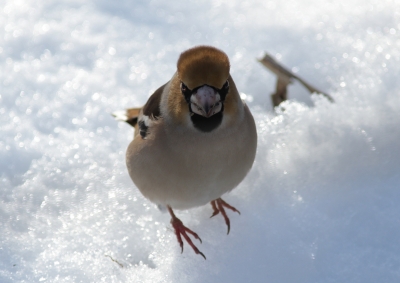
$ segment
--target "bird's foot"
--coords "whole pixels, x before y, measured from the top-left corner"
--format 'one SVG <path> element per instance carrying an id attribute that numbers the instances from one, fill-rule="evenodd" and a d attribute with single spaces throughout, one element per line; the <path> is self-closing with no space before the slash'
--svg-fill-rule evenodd
<path id="1" fill-rule="evenodd" d="M 170 207 L 168 207 L 168 210 L 172 218 L 171 219 L 171 223 L 175 231 L 176 236 L 181 248 L 181 254 L 183 251 L 183 243 L 182 236 L 186 241 L 192 248 L 196 254 L 200 254 L 204 259 L 206 259 L 205 255 L 194 245 L 192 241 L 187 234 L 191 234 L 194 238 L 199 240 L 201 244 L 203 242 L 202 241 L 200 237 L 194 232 L 185 226 L 183 224 L 181 220 L 177 218 Z"/>
<path id="2" fill-rule="evenodd" d="M 213 213 L 210 218 L 214 217 L 215 215 L 219 214 L 220 211 L 223 216 L 225 221 L 225 222 L 228 228 L 227 233 L 228 235 L 230 231 L 230 221 L 228 217 L 224 208 L 225 207 L 231 210 L 240 214 L 240 211 L 239 211 L 234 207 L 230 205 L 220 198 L 217 199 L 212 201 L 211 200 L 211 204 L 213 209 Z"/>

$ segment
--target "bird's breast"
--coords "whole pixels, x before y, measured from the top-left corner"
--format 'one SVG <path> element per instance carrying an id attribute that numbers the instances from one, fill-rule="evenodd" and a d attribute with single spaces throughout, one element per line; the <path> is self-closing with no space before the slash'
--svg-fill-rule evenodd
<path id="1" fill-rule="evenodd" d="M 137 138 L 129 145 L 127 153 L 127 167 L 133 181 L 145 197 L 158 204 L 168 205 L 177 209 L 184 209 L 202 205 L 217 198 L 236 187 L 243 179 L 252 166 L 254 160 L 257 140 L 254 121 L 249 111 L 245 128 L 241 123 L 235 127 L 215 131 L 208 133 L 197 131 L 186 131 L 178 127 L 167 127 L 161 122 L 154 128 L 147 140 Z"/>

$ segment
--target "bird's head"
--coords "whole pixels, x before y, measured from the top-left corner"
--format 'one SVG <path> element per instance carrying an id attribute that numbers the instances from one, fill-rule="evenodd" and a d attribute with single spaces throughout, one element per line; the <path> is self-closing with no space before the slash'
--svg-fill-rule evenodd
<path id="1" fill-rule="evenodd" d="M 193 124 L 196 128 L 204 132 L 210 132 L 219 126 L 222 121 L 224 109 L 224 104 L 230 89 L 229 79 L 230 79 L 229 71 L 230 67 L 229 60 L 226 54 L 218 49 L 208 46 L 200 46 L 189 49 L 181 54 L 177 64 L 181 95 L 183 96 L 188 106 L 188 110 Z"/>

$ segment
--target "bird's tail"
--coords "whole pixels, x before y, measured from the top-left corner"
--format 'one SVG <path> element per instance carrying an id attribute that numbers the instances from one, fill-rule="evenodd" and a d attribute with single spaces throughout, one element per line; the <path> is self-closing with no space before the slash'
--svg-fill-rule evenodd
<path id="1" fill-rule="evenodd" d="M 140 112 L 142 108 L 129 108 L 129 109 L 117 111 L 113 112 L 112 114 L 115 118 L 116 120 L 123 121 L 129 124 L 133 127 L 134 127 L 137 125 Z"/>

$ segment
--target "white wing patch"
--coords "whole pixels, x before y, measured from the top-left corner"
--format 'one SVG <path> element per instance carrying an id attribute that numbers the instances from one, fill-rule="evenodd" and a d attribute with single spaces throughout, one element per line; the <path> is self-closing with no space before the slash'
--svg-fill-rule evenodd
<path id="1" fill-rule="evenodd" d="M 120 111 L 116 111 L 111 114 L 115 117 L 116 120 L 120 121 L 124 121 L 124 122 L 128 120 L 128 118 L 126 110 L 118 110 Z"/>
<path id="2" fill-rule="evenodd" d="M 138 120 L 139 132 L 142 138 L 145 139 L 148 133 L 149 127 L 151 127 L 152 120 L 150 117 L 143 114 L 141 114 Z"/>

